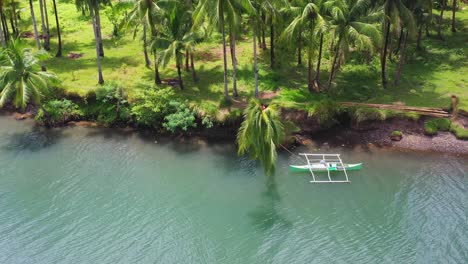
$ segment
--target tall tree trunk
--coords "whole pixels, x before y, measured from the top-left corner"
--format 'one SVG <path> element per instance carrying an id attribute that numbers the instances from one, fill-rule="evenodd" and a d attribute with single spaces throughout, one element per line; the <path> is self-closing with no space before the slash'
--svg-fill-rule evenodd
<path id="1" fill-rule="evenodd" d="M 62 55 L 62 46 L 61 31 L 59 22 L 58 13 L 56 5 L 56 0 L 53 0 L 53 5 L 55 17 L 57 31 L 58 43 L 58 50 L 56 54 L 56 57 L 61 57 Z"/>
<path id="2" fill-rule="evenodd" d="M 422 50 L 422 45 L 421 47 L 422 39 L 422 34 L 423 26 L 422 22 L 419 26 L 417 36 L 417 44 L 416 48 L 418 51 Z"/>
<path id="3" fill-rule="evenodd" d="M 257 30 L 255 24 L 254 22 L 253 31 L 253 44 L 254 62 L 254 73 L 255 85 L 255 89 L 254 94 L 255 92 L 255 98 L 259 98 L 259 90 L 258 75 L 258 71 L 257 52 L 257 47 L 255 43 L 256 43 L 256 32 Z"/>
<path id="4" fill-rule="evenodd" d="M 231 58 L 233 70 L 233 96 L 236 97 L 238 96 L 237 85 L 237 68 L 236 49 L 236 40 L 235 33 L 232 29 L 232 26 L 230 26 L 231 31 L 230 38 L 230 44 Z"/>
<path id="5" fill-rule="evenodd" d="M 50 26 L 48 17 L 47 0 L 44 0 L 43 5 L 44 3 L 44 11 L 46 27 L 46 38 L 45 40 L 50 51 Z"/>
<path id="6" fill-rule="evenodd" d="M 154 58 L 155 79 L 155 83 L 159 85 L 160 84 L 162 83 L 161 80 L 159 73 L 159 64 L 157 58 L 157 51 L 155 46 L 154 44 L 152 50 Z M 152 40 L 156 39 L 157 34 L 156 31 L 155 24 L 153 21 L 153 17 L 151 12 L 148 12 L 148 21 L 150 28 Z M 148 5 L 150 5 L 153 3 L 152 2 L 148 0 Z"/>
<path id="7" fill-rule="evenodd" d="M 228 89 L 227 76 L 227 63 L 226 44 L 226 37 L 224 19 L 224 14 L 222 13 L 220 17 L 221 27 L 222 31 L 223 49 L 223 55 L 224 83 L 224 95 L 226 99 L 229 99 Z"/>
<path id="8" fill-rule="evenodd" d="M 312 46 L 311 48 L 309 45 L 307 54 L 308 72 L 308 86 L 309 92 L 313 93 L 313 69 L 312 71 L 313 66 L 312 61 Z"/>
<path id="9" fill-rule="evenodd" d="M 190 51 L 186 50 L 185 55 L 185 71 L 190 71 L 189 62 L 189 52 Z"/>
<path id="10" fill-rule="evenodd" d="M 446 0 L 442 0 L 441 5 L 441 9 L 439 18 L 438 33 L 438 38 L 442 40 L 444 39 L 442 33 L 443 19 L 443 15 L 446 5 Z"/>
<path id="11" fill-rule="evenodd" d="M 15 0 L 11 0 L 12 9 L 12 13 L 15 26 L 15 27 L 17 31 L 18 35 L 18 37 L 20 33 L 18 25 L 18 17 L 16 8 L 16 4 Z"/>
<path id="12" fill-rule="evenodd" d="M 456 16 L 457 4 L 457 0 L 452 0 L 452 23 L 451 30 L 454 34 L 456 31 Z"/>
<path id="13" fill-rule="evenodd" d="M 45 23 L 44 8 L 43 4 L 43 0 L 39 0 L 40 13 L 41 19 L 41 25 L 42 33 L 41 33 L 43 41 L 43 46 L 45 50 L 49 51 L 50 49 L 46 40 L 47 38 L 47 33 Z"/>
<path id="14" fill-rule="evenodd" d="M 148 53 L 147 44 L 147 23 L 148 22 L 144 21 L 143 26 L 143 48 L 145 60 L 145 63 L 146 67 L 150 67 L 151 63 Z"/>
<path id="15" fill-rule="evenodd" d="M 394 55 L 397 55 L 399 52 L 401 47 L 403 36 L 404 38 L 404 32 L 403 27 L 401 27 L 400 32 L 398 39 L 397 46 L 395 50 L 393 51 Z"/>
<path id="16" fill-rule="evenodd" d="M 425 25 L 425 29 L 426 37 L 430 37 L 429 25 L 430 24 L 426 22 Z"/>
<path id="17" fill-rule="evenodd" d="M 387 77 L 386 70 L 387 54 L 389 41 L 390 33 L 390 22 L 386 20 L 385 36 L 384 46 L 382 50 L 381 61 L 381 75 L 383 88 L 386 88 L 387 86 Z"/>
<path id="18" fill-rule="evenodd" d="M 190 52 L 190 64 L 192 72 L 192 77 L 194 82 L 198 82 L 198 78 L 196 72 L 194 64 L 194 57 L 193 52 Z"/>
<path id="19" fill-rule="evenodd" d="M 322 32 L 320 35 L 320 39 L 319 50 L 318 59 L 316 69 L 316 73 L 314 79 L 314 88 L 318 91 L 320 91 L 320 71 L 322 55 L 323 45 L 324 39 L 324 35 Z"/>
<path id="20" fill-rule="evenodd" d="M 39 38 L 38 30 L 37 29 L 37 25 L 35 17 L 33 5 L 32 0 L 29 0 L 30 10 L 31 14 L 31 18 L 33 26 L 35 37 L 36 43 L 39 51 L 40 49 L 41 51 L 41 44 Z M 44 62 L 42 62 L 41 66 L 41 70 L 44 71 L 46 71 L 46 67 Z"/>
<path id="21" fill-rule="evenodd" d="M 10 23 L 12 30 L 13 35 L 16 37 L 19 33 L 18 33 L 16 28 L 12 17 L 9 18 L 10 22 Z"/>
<path id="22" fill-rule="evenodd" d="M 99 38 L 97 22 L 95 16 L 95 12 L 94 8 L 90 8 L 90 14 L 92 21 L 94 34 L 95 36 L 95 43 L 96 53 L 98 72 L 98 83 L 103 85 L 104 81 L 102 72 L 101 59 L 99 45 Z"/>
<path id="23" fill-rule="evenodd" d="M 183 79 L 182 81 L 181 70 L 181 59 L 175 59 L 177 60 L 176 64 L 178 77 L 179 83 L 179 87 L 180 85 L 181 90 L 184 90 Z"/>
<path id="24" fill-rule="evenodd" d="M 399 85 L 401 77 L 401 75 L 404 63 L 406 47 L 408 34 L 408 31 L 406 31 L 406 32 L 403 36 L 401 47 L 399 64 L 398 67 L 396 75 L 395 84 L 395 85 Z"/>
<path id="25" fill-rule="evenodd" d="M 262 36 L 261 34 L 262 48 L 264 50 L 266 50 L 267 46 L 266 48 L 266 35 L 265 31 L 266 21 L 266 17 L 263 11 L 261 15 L 262 20 L 261 27 L 261 32 Z"/>
<path id="26" fill-rule="evenodd" d="M 102 36 L 101 28 L 100 11 L 99 7 L 99 3 L 97 3 L 95 7 L 95 18 L 97 30 L 97 33 L 99 37 L 99 55 L 102 57 L 104 57 L 104 52 Z"/>
<path id="27" fill-rule="evenodd" d="M 3 26 L 4 25 L 0 25 L 0 41 L 3 48 L 6 48 L 6 42 L 5 37 L 3 31 Z M 0 23 L 1 24 L 1 20 Z"/>
<path id="28" fill-rule="evenodd" d="M 273 21 L 271 18 L 270 25 L 270 67 L 273 68 L 274 68 L 275 64 L 275 58 L 274 41 L 274 26 Z"/>
<path id="29" fill-rule="evenodd" d="M 8 26 L 6 20 L 6 19 L 3 8 L 3 4 L 1 4 L 0 7 L 0 18 L 2 26 L 2 28 L 5 40 L 9 41 L 9 33 Z"/>
<path id="30" fill-rule="evenodd" d="M 298 65 L 302 65 L 302 29 L 299 29 L 298 36 L 298 52 L 297 63 Z"/>
<path id="31" fill-rule="evenodd" d="M 334 75 L 336 68 L 337 60 L 340 54 L 340 50 L 339 49 L 341 42 L 341 36 L 339 36 L 335 49 L 334 59 L 333 60 L 329 77 L 328 84 L 328 89 L 332 88 L 331 87 L 331 84 L 334 77 Z"/>

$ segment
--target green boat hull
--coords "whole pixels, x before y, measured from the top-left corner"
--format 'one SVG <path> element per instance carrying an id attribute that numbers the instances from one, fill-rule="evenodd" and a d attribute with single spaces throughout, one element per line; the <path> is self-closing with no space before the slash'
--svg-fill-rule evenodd
<path id="1" fill-rule="evenodd" d="M 312 171 L 315 172 L 323 172 L 332 171 L 330 172 L 337 171 L 342 171 L 346 168 L 346 171 L 350 171 L 361 170 L 363 165 L 362 163 L 358 163 L 356 164 L 344 164 L 344 169 L 340 166 L 329 166 L 327 171 L 327 167 L 320 167 L 318 166 L 322 164 L 313 164 L 312 167 Z M 290 171 L 295 172 L 309 172 L 310 170 L 309 166 L 307 165 L 290 165 L 289 167 Z"/>

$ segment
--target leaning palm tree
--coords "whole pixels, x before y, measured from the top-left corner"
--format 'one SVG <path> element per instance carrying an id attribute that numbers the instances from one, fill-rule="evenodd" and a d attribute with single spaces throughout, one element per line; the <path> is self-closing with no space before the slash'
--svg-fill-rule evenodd
<path id="1" fill-rule="evenodd" d="M 48 89 L 50 81 L 56 80 L 55 74 L 48 72 L 38 71 L 40 61 L 41 53 L 35 53 L 30 49 L 27 48 L 23 49 L 20 46 L 18 41 L 13 41 L 8 44 L 8 47 L 0 52 L 1 65 L 0 70 L 0 108 L 4 106 L 7 102 L 12 101 L 15 106 L 16 107 L 24 109 L 28 103 L 32 102 L 38 104 L 44 92 Z"/>
<path id="2" fill-rule="evenodd" d="M 375 46 L 379 44 L 381 39 L 380 32 L 376 23 L 381 14 L 378 10 L 369 9 L 371 2 L 370 0 L 329 0 L 324 4 L 324 8 L 330 13 L 331 17 L 329 22 L 332 32 L 332 36 L 336 37 L 333 60 L 332 61 L 328 83 L 328 88 L 330 88 L 337 69 L 339 65 L 338 58 L 343 57 L 344 59 L 351 49 L 373 51 Z"/>
<path id="3" fill-rule="evenodd" d="M 37 24 L 36 22 L 34 10 L 32 0 L 29 0 L 30 11 L 31 13 L 31 18 L 33 26 L 35 38 L 38 50 L 41 50 L 41 46 L 39 38 L 39 34 L 37 28 Z M 46 67 L 44 62 L 43 61 L 41 67 L 42 71 L 46 71 Z"/>
<path id="4" fill-rule="evenodd" d="M 281 142 L 284 136 L 284 128 L 281 122 L 279 112 L 274 105 L 265 105 L 256 99 L 252 99 L 244 112 L 244 120 L 238 132 L 237 139 L 239 155 L 249 154 L 254 159 L 258 159 L 261 163 L 266 174 L 270 175 L 274 173 L 276 158 L 277 160 L 277 148 Z"/>

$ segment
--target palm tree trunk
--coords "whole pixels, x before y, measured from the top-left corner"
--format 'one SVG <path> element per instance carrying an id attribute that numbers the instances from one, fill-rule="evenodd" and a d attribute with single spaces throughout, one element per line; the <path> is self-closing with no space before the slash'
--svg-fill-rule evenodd
<path id="1" fill-rule="evenodd" d="M 3 26 L 4 25 L 0 25 L 0 41 L 3 48 L 7 47 L 6 46 L 5 35 L 4 37 L 3 30 Z M 0 23 L 1 24 L 1 20 Z"/>
<path id="2" fill-rule="evenodd" d="M 400 59 L 396 75 L 395 84 L 395 85 L 399 85 L 401 77 L 401 73 L 403 68 L 405 56 L 406 46 L 407 42 L 408 32 L 406 32 L 403 36 L 400 54 Z"/>
<path id="3" fill-rule="evenodd" d="M 312 60 L 312 47 L 309 46 L 308 49 L 307 61 L 308 63 L 308 86 L 309 92 L 313 93 L 313 72 L 312 67 L 313 69 Z"/>
<path id="4" fill-rule="evenodd" d="M 13 35 L 16 37 L 19 33 L 18 33 L 16 28 L 12 17 L 10 17 L 10 23 L 12 30 Z"/>
<path id="5" fill-rule="evenodd" d="M 387 79 L 386 68 L 387 54 L 389 41 L 390 33 L 390 22 L 388 21 L 386 21 L 385 36 L 384 46 L 382 50 L 381 61 L 381 75 L 383 88 L 386 88 L 387 86 Z"/>
<path id="6" fill-rule="evenodd" d="M 441 5 L 441 9 L 439 18 L 438 33 L 438 38 L 442 40 L 444 39 L 442 33 L 443 19 L 443 15 L 446 5 L 446 0 L 442 0 Z"/>
<path id="7" fill-rule="evenodd" d="M 233 96 L 236 97 L 238 96 L 237 85 L 237 63 L 235 50 L 236 48 L 236 44 L 235 33 L 231 28 L 230 40 L 230 44 L 231 58 L 233 70 Z"/>
<path id="8" fill-rule="evenodd" d="M 456 31 L 456 16 L 457 4 L 457 0 L 452 0 L 452 25 L 451 30 L 454 34 Z"/>
<path id="9" fill-rule="evenodd" d="M 47 0 L 44 0 L 43 5 L 44 3 L 45 24 L 46 22 L 46 37 L 45 41 L 47 42 L 47 48 L 48 46 L 50 51 L 50 26 L 48 17 Z"/>
<path id="10" fill-rule="evenodd" d="M 56 56 L 57 57 L 61 57 L 62 55 L 62 44 L 61 33 L 59 21 L 57 8 L 56 5 L 56 0 L 53 0 L 53 5 L 55 16 L 57 32 L 58 42 L 58 50 Z"/>
<path id="11" fill-rule="evenodd" d="M 33 5 L 32 0 L 29 0 L 30 9 L 31 15 L 31 20 L 32 20 L 35 37 L 36 43 L 39 51 L 40 49 L 41 51 L 41 46 L 39 38 L 38 30 L 37 29 L 37 25 L 35 17 Z M 42 62 L 41 66 L 41 70 L 44 71 L 46 71 L 46 67 L 44 62 Z"/>
<path id="12" fill-rule="evenodd" d="M 422 39 L 422 31 L 423 27 L 422 22 L 419 26 L 418 30 L 417 39 L 417 44 L 416 48 L 418 51 L 422 50 L 422 45 L 421 47 Z"/>
<path id="13" fill-rule="evenodd" d="M 332 88 L 331 87 L 331 84 L 333 79 L 336 66 L 337 60 L 339 56 L 339 52 L 340 53 L 338 48 L 340 44 L 341 38 L 341 36 L 338 40 L 338 43 L 335 48 L 335 53 L 334 58 L 333 60 L 331 69 L 328 82 L 328 89 Z"/>
<path id="14" fill-rule="evenodd" d="M 20 31 L 19 33 L 18 21 L 18 17 L 16 8 L 16 4 L 15 0 L 11 0 L 12 9 L 13 17 L 14 22 L 16 30 L 17 30 L 19 36 Z"/>
<path id="15" fill-rule="evenodd" d="M 194 57 L 193 52 L 190 52 L 190 64 L 192 71 L 192 77 L 194 82 L 197 82 L 198 80 L 198 79 L 195 68 L 194 63 Z"/>
<path id="16" fill-rule="evenodd" d="M 224 95 L 226 99 L 229 99 L 228 89 L 227 78 L 227 64 L 226 45 L 226 37 L 224 21 L 224 15 L 223 12 L 220 16 L 220 20 L 222 32 L 223 48 L 223 55 L 224 83 Z"/>
<path id="17" fill-rule="evenodd" d="M 403 36 L 404 38 L 404 33 L 403 26 L 400 30 L 400 34 L 399 35 L 396 49 L 393 52 L 393 54 L 396 56 L 399 52 L 401 47 Z"/>
<path id="18" fill-rule="evenodd" d="M 298 52 L 297 56 L 298 54 L 297 60 L 298 62 L 297 63 L 298 65 L 302 65 L 302 29 L 299 29 L 298 36 Z"/>
<path id="19" fill-rule="evenodd" d="M 39 0 L 40 13 L 41 17 L 41 23 L 42 35 L 41 33 L 43 40 L 43 46 L 45 50 L 49 51 L 50 49 L 46 40 L 47 38 L 46 28 L 45 23 L 44 9 L 43 4 L 43 0 Z"/>
<path id="20" fill-rule="evenodd" d="M 256 36 L 256 27 L 254 24 L 253 29 L 253 43 L 254 61 L 254 69 L 255 87 L 255 98 L 259 98 L 259 92 L 258 73 L 258 68 L 257 55 Z"/>
<path id="21" fill-rule="evenodd" d="M 266 35 L 265 31 L 266 21 L 266 17 L 263 11 L 261 15 L 262 20 L 261 27 L 261 33 L 262 49 L 265 50 L 266 50 Z"/>
<path id="22" fill-rule="evenodd" d="M 7 26 L 4 12 L 3 8 L 3 4 L 0 4 L 0 18 L 2 26 L 2 28 L 5 40 L 9 40 L 9 33 L 8 26 Z"/>
<path id="23" fill-rule="evenodd" d="M 154 58 L 155 79 L 155 83 L 158 85 L 162 83 L 161 80 L 159 73 L 159 64 L 157 58 L 157 51 L 155 45 L 153 45 L 153 49 L 152 50 Z M 150 12 L 148 12 L 148 22 L 150 27 L 152 40 L 156 39 L 157 34 L 156 31 L 155 24 L 153 21 L 152 13 Z M 150 0 L 148 4 L 152 4 Z"/>
<path id="24" fill-rule="evenodd" d="M 273 68 L 274 68 L 275 64 L 275 58 L 274 41 L 274 25 L 272 20 L 271 18 L 270 25 L 270 67 Z"/>
<path id="25" fill-rule="evenodd" d="M 320 71 L 322 55 L 323 45 L 324 39 L 324 35 L 325 34 L 321 33 L 320 38 L 319 51 L 317 64 L 316 69 L 316 73 L 314 79 L 314 86 L 317 91 L 320 91 Z"/>
<path id="26" fill-rule="evenodd" d="M 90 14 L 92 21 L 94 34 L 95 36 L 95 43 L 96 53 L 98 72 L 98 83 L 103 85 L 104 81 L 102 72 L 101 59 L 99 45 L 99 39 L 98 28 L 95 16 L 94 9 L 95 8 L 90 8 Z"/>
<path id="27" fill-rule="evenodd" d="M 97 3 L 95 7 L 95 16 L 97 31 L 97 33 L 99 37 L 99 55 L 102 57 L 104 57 L 104 52 L 102 39 L 101 24 L 100 16 L 99 3 Z"/>
<path id="28" fill-rule="evenodd" d="M 181 62 L 181 59 L 175 59 L 177 60 L 176 64 L 178 77 L 179 83 L 179 87 L 180 85 L 181 90 L 184 90 L 183 79 L 182 81 L 181 70 L 181 64 L 180 66 Z"/>
<path id="29" fill-rule="evenodd" d="M 150 67 L 151 63 L 148 53 L 147 44 L 147 25 L 146 20 L 143 24 L 143 48 L 145 60 L 145 63 L 146 67 Z"/>
<path id="30" fill-rule="evenodd" d="M 189 56 L 190 58 L 189 53 L 189 52 L 190 51 L 186 50 L 185 55 L 185 71 L 190 71 L 189 62 Z"/>

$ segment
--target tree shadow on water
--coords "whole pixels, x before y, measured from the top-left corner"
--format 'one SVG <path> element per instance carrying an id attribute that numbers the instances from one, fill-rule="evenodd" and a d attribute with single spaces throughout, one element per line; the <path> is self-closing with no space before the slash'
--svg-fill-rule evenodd
<path id="1" fill-rule="evenodd" d="M 289 229 L 292 227 L 292 223 L 287 219 L 280 215 L 277 210 L 276 205 L 280 202 L 281 198 L 277 188 L 276 181 L 274 176 L 266 177 L 266 183 L 265 181 L 266 188 L 262 195 L 262 204 L 249 213 L 248 214 L 251 219 L 254 226 L 262 231 L 266 231 L 271 229 L 276 226 L 282 229 Z"/>
<path id="2" fill-rule="evenodd" d="M 50 147 L 56 144 L 64 137 L 62 129 L 49 129 L 38 127 L 32 127 L 31 130 L 10 134 L 6 144 L 2 148 L 8 151 L 26 151 L 37 152 Z"/>

